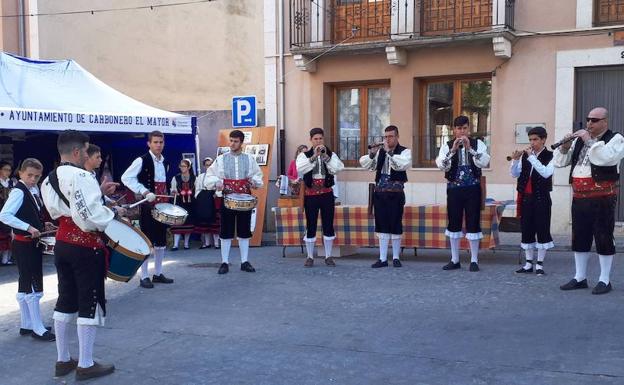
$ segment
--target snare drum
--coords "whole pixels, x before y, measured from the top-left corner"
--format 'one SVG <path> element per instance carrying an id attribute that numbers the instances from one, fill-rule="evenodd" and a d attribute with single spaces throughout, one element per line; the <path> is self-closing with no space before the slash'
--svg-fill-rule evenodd
<path id="1" fill-rule="evenodd" d="M 152 216 L 155 220 L 164 224 L 176 226 L 177 225 L 183 225 L 185 222 L 188 215 L 188 211 L 183 208 L 179 206 L 168 203 L 159 203 L 154 206 L 151 212 Z"/>
<path id="2" fill-rule="evenodd" d="M 257 203 L 257 199 L 254 195 L 239 193 L 233 193 L 231 194 L 227 194 L 224 198 L 224 203 L 225 207 L 231 210 L 242 211 L 251 211 L 256 207 Z"/>
<path id="3" fill-rule="evenodd" d="M 56 241 L 56 237 L 43 237 L 39 238 L 39 244 L 42 248 L 42 253 L 48 255 L 54 255 L 54 249 Z"/>
<path id="4" fill-rule="evenodd" d="M 140 231 L 126 222 L 114 219 L 109 223 L 104 232 L 108 239 L 107 246 L 110 252 L 110 261 L 107 276 L 115 281 L 127 282 L 133 277 L 145 259 L 147 259 L 151 253 L 152 245 L 148 238 Z"/>

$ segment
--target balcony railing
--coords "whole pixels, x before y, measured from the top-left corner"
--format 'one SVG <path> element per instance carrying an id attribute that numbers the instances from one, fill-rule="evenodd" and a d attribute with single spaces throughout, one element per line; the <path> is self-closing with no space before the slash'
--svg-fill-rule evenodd
<path id="1" fill-rule="evenodd" d="M 624 0 L 595 0 L 594 5 L 595 9 L 594 13 L 595 17 L 594 24 L 597 26 L 602 26 L 624 24 Z"/>
<path id="2" fill-rule="evenodd" d="M 396 39 L 412 39 L 489 31 L 497 29 L 513 29 L 515 0 L 290 0 L 290 39 L 292 47 L 301 48 L 315 47 L 340 43 L 389 41 Z"/>

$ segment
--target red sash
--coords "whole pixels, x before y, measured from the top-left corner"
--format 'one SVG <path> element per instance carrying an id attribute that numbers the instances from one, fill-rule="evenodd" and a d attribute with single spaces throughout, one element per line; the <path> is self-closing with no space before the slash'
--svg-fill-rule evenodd
<path id="1" fill-rule="evenodd" d="M 311 187 L 305 189 L 305 196 L 312 196 L 319 195 L 331 192 L 333 192 L 332 188 L 330 187 L 325 187 L 325 179 L 313 179 Z"/>
<path id="2" fill-rule="evenodd" d="M 99 249 L 103 250 L 105 258 L 105 266 L 106 270 L 108 272 L 110 252 L 100 234 L 96 232 L 86 232 L 81 230 L 73 221 L 70 217 L 63 216 L 59 218 L 59 227 L 56 234 L 56 240 L 82 247 L 89 248 Z"/>
<path id="3" fill-rule="evenodd" d="M 251 187 L 250 182 L 246 179 L 224 179 L 223 184 L 224 182 L 224 191 L 223 189 L 224 194 L 236 193 L 251 194 Z"/>
<path id="4" fill-rule="evenodd" d="M 616 181 L 596 181 L 592 178 L 581 178 L 573 177 L 572 183 L 573 191 L 573 198 L 590 198 L 610 196 L 617 195 L 618 186 Z"/>
<path id="5" fill-rule="evenodd" d="M 13 239 L 14 241 L 31 243 L 32 242 L 36 240 L 29 236 L 18 234 L 14 234 L 14 238 Z"/>

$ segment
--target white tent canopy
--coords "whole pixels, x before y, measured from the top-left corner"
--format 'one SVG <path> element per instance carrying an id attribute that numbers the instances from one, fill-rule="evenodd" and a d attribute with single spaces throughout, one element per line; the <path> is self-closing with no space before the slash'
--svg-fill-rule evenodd
<path id="1" fill-rule="evenodd" d="M 72 60 L 48 61 L 32 60 L 0 52 L 0 129 L 39 130 L 58 130 L 73 129 L 83 131 L 143 133 L 159 130 L 164 133 L 177 134 L 193 134 L 193 117 L 154 108 L 129 97 L 108 86 Z"/>

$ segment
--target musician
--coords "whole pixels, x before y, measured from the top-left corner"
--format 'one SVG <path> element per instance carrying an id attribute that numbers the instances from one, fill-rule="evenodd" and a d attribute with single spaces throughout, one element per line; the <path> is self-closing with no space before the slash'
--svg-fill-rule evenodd
<path id="1" fill-rule="evenodd" d="M 462 231 L 462 223 L 465 216 L 466 230 L 465 238 L 469 241 L 471 253 L 470 271 L 475 272 L 479 271 L 478 260 L 479 243 L 483 236 L 481 231 L 480 222 L 481 192 L 480 180 L 482 168 L 488 165 L 490 158 L 486 146 L 481 140 L 467 137 L 470 131 L 468 116 L 459 116 L 454 119 L 453 126 L 453 132 L 454 138 L 441 146 L 436 162 L 439 169 L 445 171 L 445 177 L 447 181 L 447 205 L 448 225 L 445 233 L 449 238 L 451 249 L 451 261 L 442 268 L 448 270 L 460 269 L 459 252 L 460 239 L 464 235 Z"/>
<path id="2" fill-rule="evenodd" d="M 309 133 L 311 145 L 309 150 L 299 154 L 296 160 L 297 171 L 303 178 L 306 188 L 304 195 L 304 207 L 306 218 L 306 233 L 304 240 L 306 246 L 307 256 L 304 267 L 312 267 L 314 262 L 314 246 L 316 241 L 317 221 L 320 210 L 323 233 L 323 239 L 326 265 L 334 267 L 335 263 L 332 257 L 332 248 L 335 235 L 333 224 L 334 216 L 334 196 L 332 187 L 335 183 L 334 176 L 343 169 L 344 165 L 337 155 L 324 145 L 324 132 L 322 128 L 312 128 Z"/>
<path id="3" fill-rule="evenodd" d="M 203 163 L 205 172 L 198 175 L 195 181 L 195 215 L 196 221 L 195 232 L 201 233 L 201 245 L 198 249 L 205 249 L 213 246 L 219 250 L 220 212 L 222 201 L 221 197 L 216 196 L 216 183 L 207 183 L 206 178 L 208 169 L 212 164 L 214 160 L 210 157 L 205 157 Z"/>
<path id="4" fill-rule="evenodd" d="M 44 222 L 42 218 L 42 208 L 43 204 L 37 184 L 41 176 L 43 166 L 37 159 L 27 158 L 21 164 L 19 171 L 20 180 L 11 191 L 0 213 L 0 221 L 14 230 L 12 253 L 17 261 L 19 277 L 17 299 L 20 308 L 21 318 L 20 336 L 30 334 L 33 338 L 44 341 L 54 341 L 55 337 L 43 324 L 41 319 L 39 302 L 43 295 L 42 251 L 38 244 L 39 238 L 44 228 Z"/>
<path id="5" fill-rule="evenodd" d="M 15 180 L 11 177 L 12 171 L 12 166 L 8 162 L 0 161 L 0 209 L 3 207 L 4 203 L 7 199 L 10 191 L 15 185 Z M 11 228 L 1 223 L 0 224 L 0 250 L 1 258 L 0 265 L 12 265 L 11 256 Z"/>
<path id="6" fill-rule="evenodd" d="M 108 252 L 101 234 L 114 217 L 114 212 L 102 204 L 102 193 L 113 193 L 117 184 L 110 182 L 100 187 L 95 179 L 83 167 L 87 154 L 89 137 L 80 131 L 67 130 L 59 135 L 57 145 L 61 160 L 59 167 L 52 171 L 42 184 L 42 198 L 52 218 L 59 221 L 59 228 L 56 235 L 55 254 L 55 264 L 57 269 L 59 295 L 53 315 L 58 357 L 55 370 L 56 377 L 66 375 L 76 368 L 76 380 L 84 380 L 111 374 L 115 366 L 94 362 L 92 357 L 97 327 L 105 325 L 106 305 L 104 280 L 106 273 L 106 256 Z M 78 362 L 71 358 L 69 350 L 69 324 L 76 316 L 79 347 L 79 358 Z M 119 214 L 124 215 L 124 209 L 118 208 Z"/>
<path id="7" fill-rule="evenodd" d="M 152 209 L 155 204 L 168 202 L 168 198 L 159 197 L 155 195 L 168 195 L 166 175 L 169 168 L 162 153 L 165 144 L 164 135 L 161 131 L 152 131 L 148 136 L 147 145 L 149 149 L 148 153 L 136 158 L 124 173 L 121 178 L 123 184 L 136 194 L 142 195 L 148 202 L 141 205 L 139 222 L 141 230 L 150 240 L 154 246 L 153 254 L 155 269 L 151 281 L 148 272 L 148 264 L 149 258 L 144 261 L 141 267 L 140 286 L 144 288 L 153 288 L 155 283 L 172 284 L 174 280 L 163 275 L 162 269 L 166 246 L 166 238 L 167 226 L 155 220 L 151 214 Z"/>
<path id="8" fill-rule="evenodd" d="M 574 278 L 560 287 L 562 291 L 588 288 L 587 275 L 587 266 L 593 241 L 595 240 L 601 271 L 598 284 L 594 288 L 591 294 L 605 294 L 612 290 L 610 274 L 615 248 L 614 239 L 615 211 L 617 200 L 620 161 L 624 158 L 624 136 L 608 129 L 608 110 L 602 106 L 591 110 L 586 119 L 587 127 L 565 136 L 564 141 L 572 138 L 554 151 L 554 167 L 564 167 L 571 165 L 569 180 L 573 190 L 572 211 L 572 248 L 574 252 L 576 271 Z"/>
<path id="9" fill-rule="evenodd" d="M 170 231 L 174 236 L 174 244 L 171 251 L 177 251 L 179 248 L 179 243 L 182 236 L 184 236 L 184 249 L 187 250 L 190 248 L 189 243 L 191 235 L 194 231 L 194 214 L 195 182 L 196 180 L 190 159 L 181 159 L 179 166 L 180 172 L 171 179 L 171 193 L 176 195 L 176 204 L 185 209 L 188 214 L 184 224 L 171 227 Z"/>
<path id="10" fill-rule="evenodd" d="M 384 129 L 384 142 L 370 146 L 369 154 L 362 156 L 359 161 L 362 167 L 376 172 L 375 179 L 376 184 L 373 199 L 375 218 L 375 232 L 379 240 L 379 248 L 380 254 L 379 259 L 370 267 L 377 268 L 388 266 L 387 255 L 389 242 L 392 241 L 393 261 L 393 267 L 401 267 L 400 256 L 401 239 L 403 230 L 402 225 L 402 220 L 405 201 L 404 185 L 407 180 L 406 170 L 410 167 L 412 159 L 411 151 L 399 144 L 399 136 L 398 127 L 391 125 Z"/>
<path id="11" fill-rule="evenodd" d="M 225 198 L 229 194 L 236 193 L 251 194 L 251 189 L 263 187 L 263 174 L 254 157 L 242 152 L 242 146 L 244 138 L 243 132 L 239 130 L 234 130 L 229 133 L 229 152 L 218 156 L 206 172 L 204 188 L 209 188 L 210 184 L 215 184 L 218 191 L 222 191 Z M 238 241 L 241 257 L 241 270 L 247 272 L 255 272 L 254 268 L 248 261 L 249 242 L 251 237 L 251 211 L 240 211 L 228 209 L 224 204 L 221 208 L 221 226 L 220 230 L 222 263 L 217 274 L 226 274 L 229 270 L 229 256 L 232 240 L 236 234 Z"/>
<path id="12" fill-rule="evenodd" d="M 517 186 L 518 198 L 517 213 L 521 220 L 521 229 L 522 233 L 521 248 L 525 250 L 525 265 L 515 273 L 533 273 L 534 250 L 537 249 L 537 262 L 535 268 L 536 274 L 540 275 L 544 274 L 543 263 L 547 250 L 554 247 L 553 240 L 550 233 L 551 213 L 552 202 L 550 196 L 552 189 L 552 176 L 554 172 L 553 153 L 545 148 L 547 133 L 544 127 L 538 126 L 531 128 L 528 132 L 530 147 L 522 151 L 515 151 L 512 157 L 510 172 L 511 176 L 518 179 Z"/>
<path id="13" fill-rule="evenodd" d="M 97 171 L 100 167 L 102 162 L 101 152 L 101 148 L 94 144 L 89 144 L 87 151 L 87 158 L 84 165 L 85 170 L 89 171 L 97 180 Z"/>

